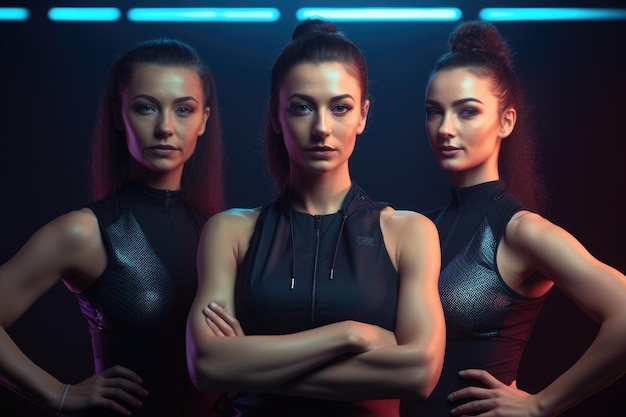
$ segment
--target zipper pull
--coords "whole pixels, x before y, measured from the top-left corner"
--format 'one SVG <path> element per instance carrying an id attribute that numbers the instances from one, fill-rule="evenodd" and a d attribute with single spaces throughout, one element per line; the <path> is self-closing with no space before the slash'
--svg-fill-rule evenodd
<path id="1" fill-rule="evenodd" d="M 165 190 L 165 205 L 168 209 L 169 208 L 171 200 L 171 191 L 169 190 Z"/>

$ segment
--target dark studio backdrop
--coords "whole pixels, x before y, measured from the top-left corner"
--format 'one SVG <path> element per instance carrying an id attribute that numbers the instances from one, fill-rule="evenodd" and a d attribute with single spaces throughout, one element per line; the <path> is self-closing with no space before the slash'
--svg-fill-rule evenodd
<path id="1" fill-rule="evenodd" d="M 321 6 L 338 7 L 335 1 L 200 1 L 176 2 L 175 6 L 232 7 L 277 7 L 282 15 L 275 23 L 130 23 L 126 18 L 110 23 L 49 22 L 45 13 L 50 6 L 77 6 L 81 1 L 0 1 L 0 6 L 28 6 L 33 14 L 27 22 L 0 22 L 0 264 L 10 258 L 38 228 L 64 212 L 82 207 L 88 202 L 87 181 L 89 148 L 98 102 L 109 67 L 115 58 L 139 40 L 162 36 L 179 38 L 195 46 L 210 65 L 217 80 L 224 135 L 227 206 L 257 206 L 271 199 L 272 184 L 263 166 L 260 132 L 268 96 L 270 70 L 275 56 L 288 39 L 296 22 L 295 11 L 300 7 Z M 626 21 L 546 22 L 495 23 L 516 52 L 515 65 L 533 105 L 541 151 L 541 168 L 551 192 L 547 217 L 571 232 L 598 258 L 624 272 L 626 268 L 624 196 L 626 189 L 626 59 L 625 55 Z M 441 204 L 448 198 L 448 180 L 435 163 L 425 137 L 423 102 L 425 80 L 435 59 L 445 50 L 447 37 L 456 22 L 402 23 L 336 23 L 360 47 L 368 58 L 373 102 L 366 131 L 359 139 L 351 163 L 353 179 L 375 199 L 389 201 L 402 208 L 424 210 Z M 63 382 L 77 382 L 93 373 L 89 334 L 73 295 L 60 282 L 8 330 L 27 355 Z M 539 390 L 575 361 L 595 335 L 597 327 L 556 288 L 551 294 L 522 360 L 518 386 L 531 391 Z M 476 18 L 479 8 L 494 6 L 568 6 L 597 7 L 616 6 L 606 2 L 525 2 L 411 1 L 381 2 L 345 0 L 340 6 L 459 6 L 466 21 Z M 567 413 L 569 417 L 617 415 L 626 386 L 626 377 Z M 0 387 L 0 416 L 52 416 Z M 100 1 L 97 6 L 116 6 L 124 12 L 132 6 L 125 0 Z M 163 0 L 137 3 L 144 7 L 173 6 Z"/>

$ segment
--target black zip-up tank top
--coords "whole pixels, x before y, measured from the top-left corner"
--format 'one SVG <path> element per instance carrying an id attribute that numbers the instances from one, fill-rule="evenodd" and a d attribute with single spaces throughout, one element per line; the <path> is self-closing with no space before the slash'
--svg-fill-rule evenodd
<path id="1" fill-rule="evenodd" d="M 353 320 L 377 325 L 392 331 L 395 327 L 398 287 L 398 275 L 386 250 L 380 225 L 380 211 L 386 206 L 371 201 L 360 188 L 353 184 L 338 213 L 327 215 L 311 215 L 295 211 L 287 193 L 273 203 L 263 207 L 237 277 L 235 299 L 237 317 L 247 335 L 277 335 L 297 332 L 344 320 Z M 307 416 L 311 415 L 338 416 L 393 416 L 398 414 L 397 400 L 354 402 L 321 401 L 303 398 L 257 394 L 239 394 L 235 400 L 236 416 Z"/>

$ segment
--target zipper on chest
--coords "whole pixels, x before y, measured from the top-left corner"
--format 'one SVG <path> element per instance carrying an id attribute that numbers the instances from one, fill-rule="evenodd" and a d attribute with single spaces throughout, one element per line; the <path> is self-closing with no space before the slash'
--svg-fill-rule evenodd
<path id="1" fill-rule="evenodd" d="M 317 277 L 318 269 L 320 246 L 321 223 L 322 219 L 320 215 L 316 215 L 314 218 L 314 253 L 311 284 L 310 291 L 311 291 L 310 306 L 310 315 L 309 313 L 311 327 L 315 324 L 316 298 Z"/>

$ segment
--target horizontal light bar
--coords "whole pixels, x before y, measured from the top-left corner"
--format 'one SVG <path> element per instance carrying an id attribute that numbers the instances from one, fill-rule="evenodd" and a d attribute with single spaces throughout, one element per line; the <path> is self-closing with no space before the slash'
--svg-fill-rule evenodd
<path id="1" fill-rule="evenodd" d="M 455 21 L 460 20 L 462 13 L 460 9 L 456 8 L 366 8 L 302 8 L 297 10 L 296 14 L 297 20 L 303 20 L 311 18 L 318 18 L 327 19 L 331 21 L 351 21 L 355 22 L 362 21 Z"/>
<path id="2" fill-rule="evenodd" d="M 486 8 L 479 11 L 479 19 L 491 21 L 545 21 L 568 20 L 626 20 L 626 9 L 577 8 Z"/>
<path id="3" fill-rule="evenodd" d="M 119 9 L 112 7 L 53 7 L 48 12 L 48 19 L 55 21 L 115 21 L 119 20 L 121 16 L 121 12 Z"/>
<path id="4" fill-rule="evenodd" d="M 0 7 L 0 21 L 22 21 L 27 20 L 30 16 L 30 12 L 27 8 L 11 7 Z"/>
<path id="5" fill-rule="evenodd" d="M 127 16 L 130 21 L 151 22 L 258 22 L 272 22 L 277 21 L 280 17 L 280 10 L 273 8 L 134 8 L 129 10 Z"/>

